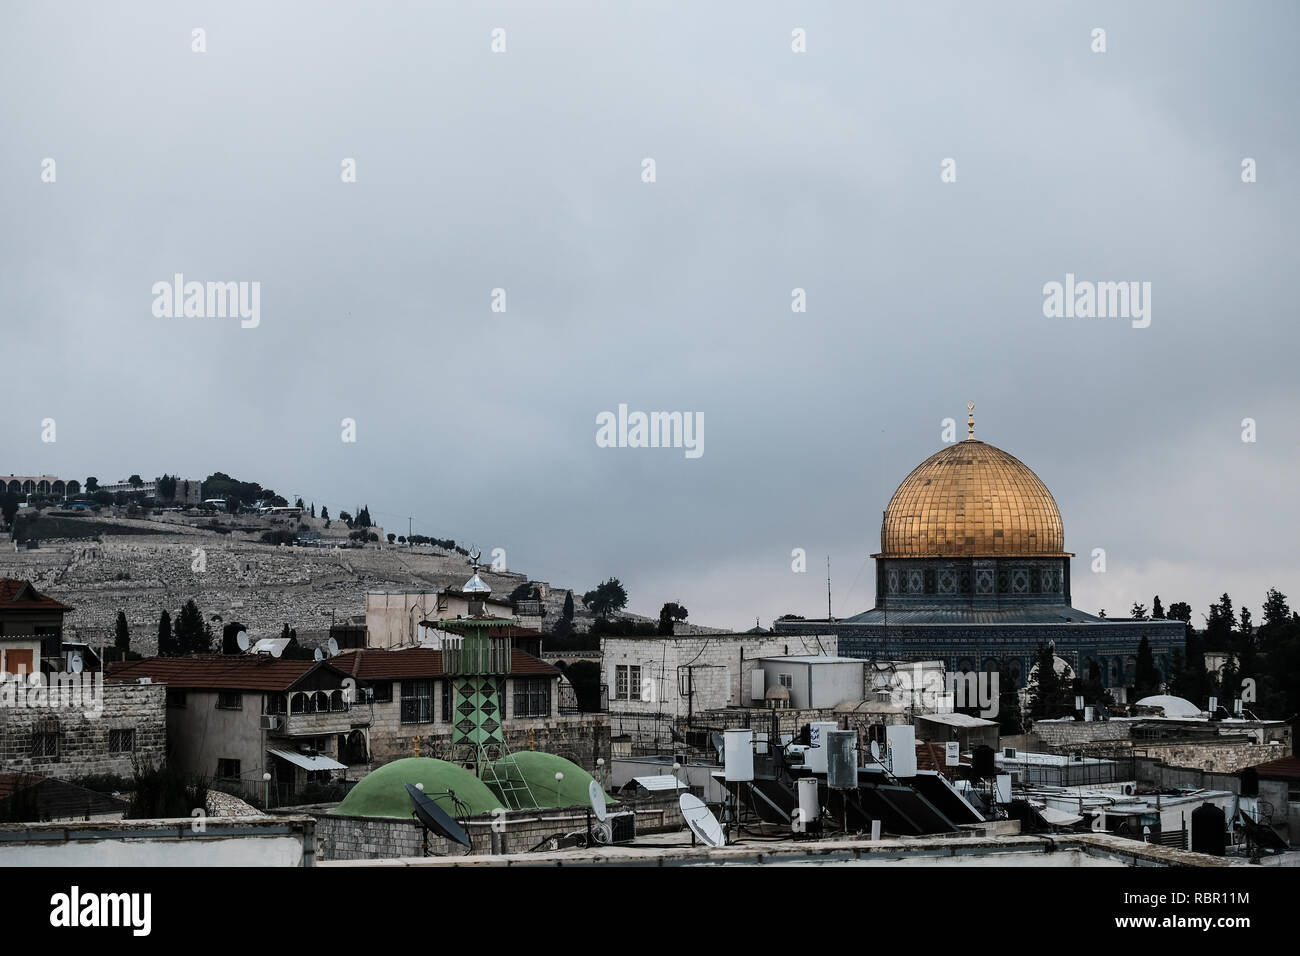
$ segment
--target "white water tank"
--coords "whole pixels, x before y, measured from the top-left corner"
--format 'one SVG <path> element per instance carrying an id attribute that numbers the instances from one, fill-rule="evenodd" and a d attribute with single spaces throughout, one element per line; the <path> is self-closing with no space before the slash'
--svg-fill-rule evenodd
<path id="1" fill-rule="evenodd" d="M 815 773 L 826 773 L 828 768 L 827 750 L 829 741 L 828 736 L 829 732 L 838 729 L 838 723 L 827 721 L 811 722 L 810 729 L 810 748 L 805 755 L 805 767 Z"/>
<path id="2" fill-rule="evenodd" d="M 820 811 L 819 804 L 818 779 L 814 777 L 803 777 L 798 780 L 798 806 L 799 814 L 795 821 L 794 832 L 806 832 L 807 828 L 818 820 Z"/>
<path id="3" fill-rule="evenodd" d="M 737 781 L 741 782 L 754 780 L 754 770 L 752 740 L 752 731 L 748 729 L 727 729 L 724 735 L 724 779 L 730 782 Z"/>
<path id="4" fill-rule="evenodd" d="M 917 768 L 914 727 L 910 725 L 890 725 L 885 728 L 891 772 L 898 778 L 911 778 L 916 776 Z"/>

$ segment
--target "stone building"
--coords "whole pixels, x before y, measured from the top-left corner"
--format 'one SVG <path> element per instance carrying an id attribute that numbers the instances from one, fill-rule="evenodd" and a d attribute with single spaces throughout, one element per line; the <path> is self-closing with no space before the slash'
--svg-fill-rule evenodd
<path id="1" fill-rule="evenodd" d="M 162 688 L 105 680 L 96 656 L 85 645 L 63 641 L 63 617 L 71 608 L 33 588 L 30 582 L 0 578 L 0 771 L 39 773 L 64 780 L 94 774 L 113 774 L 130 778 L 134 762 L 161 764 L 165 745 Z"/>
<path id="2" fill-rule="evenodd" d="M 364 750 L 369 718 L 366 709 L 353 706 L 345 689 L 346 673 L 327 661 L 284 660 L 261 654 L 236 656 L 202 655 L 151 658 L 110 665 L 110 676 L 117 681 L 146 680 L 166 688 L 166 723 L 171 761 L 184 771 L 210 779 L 213 786 L 261 802 L 270 794 L 273 804 L 291 803 L 307 784 L 329 784 L 348 768 L 337 757 Z"/>
<path id="3" fill-rule="evenodd" d="M 1025 685 L 1039 645 L 1050 645 L 1081 677 L 1096 673 L 1104 687 L 1121 689 L 1133 684 L 1139 642 L 1146 637 L 1162 679 L 1169 673 L 1172 652 L 1184 646 L 1184 624 L 1174 620 L 1108 620 L 1071 607 L 1071 553 L 1064 551 L 1063 519 L 1051 494 L 1035 473 L 1010 454 L 974 438 L 972 416 L 969 437 L 930 456 L 905 478 L 888 503 L 881 525 L 881 550 L 876 555 L 876 607 L 844 620 L 778 620 L 773 627 L 782 634 L 833 633 L 839 637 L 839 654 L 865 658 L 942 659 L 950 672 L 997 671 L 1004 663 L 1019 687 Z"/>
<path id="4" fill-rule="evenodd" d="M 754 703 L 755 671 L 763 673 L 760 659 L 806 655 L 835 655 L 837 642 L 834 636 L 747 633 L 703 636 L 609 637 L 601 638 L 602 682 L 608 689 L 610 730 L 614 739 L 625 743 L 624 753 L 653 753 L 673 747 L 677 723 L 689 723 L 696 714 L 731 707 L 748 707 Z M 758 706 L 764 706 L 765 689 L 759 691 Z"/>
<path id="5" fill-rule="evenodd" d="M 444 651 L 425 647 L 393 650 L 369 649 L 344 652 L 329 662 L 357 681 L 357 709 L 365 714 L 370 764 L 383 764 L 399 758 L 419 755 L 452 759 L 453 726 L 464 717 L 454 696 L 454 680 L 444 670 Z M 495 677 L 500 729 L 507 747 L 512 751 L 538 750 L 562 756 L 585 768 L 594 768 L 597 757 L 609 758 L 609 724 L 604 714 L 563 714 L 560 705 L 562 676 L 559 670 L 515 647 L 511 649 L 508 672 Z"/>

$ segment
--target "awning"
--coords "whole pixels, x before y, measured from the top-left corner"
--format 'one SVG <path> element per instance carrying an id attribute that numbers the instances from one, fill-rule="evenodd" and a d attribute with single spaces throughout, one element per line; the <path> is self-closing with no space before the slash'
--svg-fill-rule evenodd
<path id="1" fill-rule="evenodd" d="M 286 760 L 309 771 L 337 770 L 341 769 L 346 770 L 347 766 L 323 755 L 307 755 L 291 751 L 268 749 L 268 753 Z"/>
<path id="2" fill-rule="evenodd" d="M 634 782 L 649 791 L 674 791 L 685 788 L 688 786 L 671 775 L 656 775 L 654 776 L 639 776 L 633 778 Z"/>

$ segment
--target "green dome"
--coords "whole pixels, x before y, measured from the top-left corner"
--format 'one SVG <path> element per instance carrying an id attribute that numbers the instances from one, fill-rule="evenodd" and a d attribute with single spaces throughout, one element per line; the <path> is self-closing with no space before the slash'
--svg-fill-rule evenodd
<path id="1" fill-rule="evenodd" d="M 581 806 L 589 805 L 589 784 L 593 779 L 591 775 L 576 764 L 562 757 L 539 751 L 521 751 L 512 755 L 517 771 L 502 765 L 503 760 L 495 762 L 491 765 L 495 774 L 501 777 L 508 776 L 517 782 L 521 773 L 539 808 Z M 557 789 L 556 772 L 561 772 L 564 776 Z M 614 802 L 613 798 L 606 794 L 607 802 Z"/>
<path id="2" fill-rule="evenodd" d="M 337 815 L 410 819 L 412 815 L 412 804 L 405 784 L 423 784 L 424 793 L 452 817 L 489 813 L 502 807 L 501 801 L 471 772 L 453 763 L 433 758 L 414 757 L 396 760 L 378 768 L 362 778 L 331 813 Z M 454 792 L 456 799 L 469 808 L 458 807 L 448 795 L 448 791 Z"/>

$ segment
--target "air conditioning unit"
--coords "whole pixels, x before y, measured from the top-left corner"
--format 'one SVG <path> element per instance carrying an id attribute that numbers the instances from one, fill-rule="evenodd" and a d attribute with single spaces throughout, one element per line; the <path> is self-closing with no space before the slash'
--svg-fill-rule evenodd
<path id="1" fill-rule="evenodd" d="M 263 731 L 275 731 L 281 729 L 281 715 L 262 715 L 260 719 L 260 729 Z"/>
<path id="2" fill-rule="evenodd" d="M 592 834 L 597 843 L 604 845 L 631 843 L 635 838 L 635 813 L 631 811 L 608 814 L 605 820 L 592 823 Z"/>

